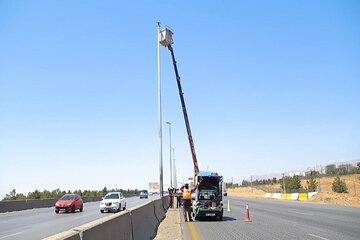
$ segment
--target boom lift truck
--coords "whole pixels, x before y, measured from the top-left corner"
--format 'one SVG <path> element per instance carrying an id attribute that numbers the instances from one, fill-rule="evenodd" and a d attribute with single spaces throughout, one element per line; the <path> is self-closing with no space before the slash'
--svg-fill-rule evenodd
<path id="1" fill-rule="evenodd" d="M 198 219 L 201 217 L 215 217 L 219 220 L 222 220 L 223 216 L 222 188 L 223 184 L 223 177 L 214 172 L 199 172 L 199 168 L 189 122 L 182 89 L 179 75 L 175 58 L 174 51 L 172 47 L 173 42 L 172 38 L 173 32 L 169 28 L 165 28 L 159 31 L 160 37 L 160 44 L 165 47 L 167 47 L 171 54 L 174 69 L 183 113 L 185 123 L 187 131 L 190 148 L 193 162 L 194 174 L 194 184 L 200 183 L 199 184 L 192 202 L 192 215 L 193 219 Z"/>

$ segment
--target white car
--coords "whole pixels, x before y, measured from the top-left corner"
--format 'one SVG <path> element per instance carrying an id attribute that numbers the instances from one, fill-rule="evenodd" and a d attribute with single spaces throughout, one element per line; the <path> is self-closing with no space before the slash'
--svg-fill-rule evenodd
<path id="1" fill-rule="evenodd" d="M 116 211 L 118 212 L 126 209 L 126 199 L 122 193 L 120 192 L 110 192 L 104 196 L 100 204 L 100 212 L 103 213 L 104 213 L 104 211 L 110 212 L 114 212 Z"/>

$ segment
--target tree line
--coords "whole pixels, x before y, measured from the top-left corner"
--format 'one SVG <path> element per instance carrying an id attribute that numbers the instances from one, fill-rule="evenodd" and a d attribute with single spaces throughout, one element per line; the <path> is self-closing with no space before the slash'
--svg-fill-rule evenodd
<path id="1" fill-rule="evenodd" d="M 17 200 L 36 199 L 40 199 L 59 198 L 65 194 L 74 193 L 74 194 L 78 194 L 83 197 L 101 197 L 105 195 L 109 192 L 121 192 L 124 194 L 132 194 L 136 195 L 140 193 L 138 189 L 108 189 L 105 187 L 101 190 L 78 190 L 72 191 L 68 190 L 68 191 L 61 190 L 58 188 L 54 190 L 51 191 L 47 190 L 40 191 L 36 189 L 35 191 L 31 192 L 30 192 L 26 195 L 22 193 L 17 193 L 15 188 L 1 200 L 3 201 L 8 200 Z"/>

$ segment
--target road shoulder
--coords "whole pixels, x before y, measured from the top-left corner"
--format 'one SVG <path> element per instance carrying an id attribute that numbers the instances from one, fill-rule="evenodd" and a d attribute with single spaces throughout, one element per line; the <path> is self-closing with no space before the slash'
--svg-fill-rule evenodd
<path id="1" fill-rule="evenodd" d="M 160 224 L 158 228 L 157 234 L 155 238 L 153 239 L 158 240 L 166 240 L 171 239 L 178 240 L 182 239 L 181 226 L 181 220 L 180 216 L 181 208 L 169 208 L 166 214 L 166 216 Z"/>

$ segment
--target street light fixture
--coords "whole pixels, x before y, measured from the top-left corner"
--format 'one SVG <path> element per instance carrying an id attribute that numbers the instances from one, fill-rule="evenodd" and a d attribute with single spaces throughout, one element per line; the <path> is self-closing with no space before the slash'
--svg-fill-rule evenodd
<path id="1" fill-rule="evenodd" d="M 172 181 L 173 177 L 172 170 L 172 151 L 171 136 L 171 122 L 167 122 L 165 123 L 169 125 L 169 138 L 170 146 L 169 150 L 170 154 L 170 187 L 173 187 L 173 183 Z"/>

